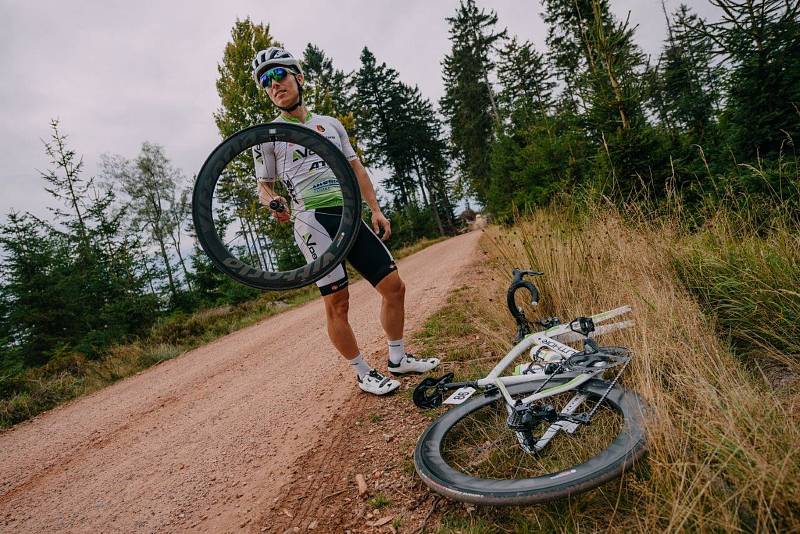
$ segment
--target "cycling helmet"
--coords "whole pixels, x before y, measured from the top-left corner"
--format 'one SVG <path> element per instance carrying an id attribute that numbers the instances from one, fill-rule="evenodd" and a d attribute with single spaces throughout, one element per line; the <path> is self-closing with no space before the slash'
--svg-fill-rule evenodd
<path id="1" fill-rule="evenodd" d="M 282 66 L 287 68 L 298 74 L 302 74 L 302 69 L 298 60 L 293 57 L 291 53 L 279 47 L 269 47 L 271 48 L 259 51 L 252 62 L 254 80 L 258 83 L 260 76 L 267 70 L 275 66 Z"/>
<path id="2" fill-rule="evenodd" d="M 299 61 L 290 53 L 284 49 L 279 47 L 270 47 L 257 53 L 252 63 L 253 71 L 252 75 L 256 83 L 260 87 L 259 79 L 262 74 L 272 67 L 279 66 L 287 68 L 293 73 L 298 84 L 298 89 L 299 97 L 297 102 L 291 106 L 285 108 L 278 106 L 282 110 L 288 112 L 293 111 L 302 104 L 303 92 L 303 87 L 296 78 L 296 74 L 302 74 L 302 69 Z"/>

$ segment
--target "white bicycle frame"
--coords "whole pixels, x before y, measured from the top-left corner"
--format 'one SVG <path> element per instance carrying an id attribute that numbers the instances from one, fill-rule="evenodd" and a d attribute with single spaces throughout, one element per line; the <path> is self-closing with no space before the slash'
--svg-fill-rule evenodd
<path id="1" fill-rule="evenodd" d="M 542 380 L 548 378 L 543 366 L 537 371 L 508 376 L 501 376 L 508 366 L 528 349 L 533 354 L 541 350 L 550 350 L 561 359 L 566 359 L 580 351 L 563 343 L 582 340 L 584 337 L 570 329 L 569 324 L 562 324 L 527 336 L 511 349 L 486 377 L 475 381 L 478 387 L 497 386 L 506 401 L 507 412 L 512 412 L 515 401 L 507 390 L 507 386 Z M 550 387 L 522 399 L 522 403 L 526 404 L 574 389 L 586 382 L 603 370 L 579 373 L 567 382 Z M 578 423 L 565 420 L 560 420 L 550 425 L 535 445 L 535 450 L 540 451 L 561 429 L 572 434 L 578 428 Z M 592 320 L 596 325 L 632 311 L 631 307 L 627 305 L 591 316 Z M 630 327 L 634 324 L 632 320 L 627 320 L 596 327 L 589 337 L 596 337 L 614 331 Z M 571 416 L 588 397 L 578 392 L 561 410 L 560 415 Z M 518 439 L 523 447 L 530 452 L 518 432 Z"/>

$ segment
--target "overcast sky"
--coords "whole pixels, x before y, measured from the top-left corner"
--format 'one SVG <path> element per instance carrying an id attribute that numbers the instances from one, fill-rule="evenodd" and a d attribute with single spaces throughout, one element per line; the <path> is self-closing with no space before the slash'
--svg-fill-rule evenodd
<path id="1" fill-rule="evenodd" d="M 339 68 L 348 71 L 358 68 L 360 50 L 367 45 L 380 61 L 398 70 L 403 82 L 419 85 L 423 94 L 436 102 L 443 93 L 440 62 L 449 49 L 446 17 L 453 15 L 459 0 L 364 0 L 264 2 L 252 1 L 102 1 L 0 0 L 0 179 L 4 189 L 0 199 L 0 221 L 11 209 L 47 216 L 46 205 L 53 205 L 38 171 L 49 167 L 41 139 L 49 137 L 49 120 L 60 118 L 62 131 L 69 135 L 69 146 L 84 156 L 86 175 L 95 174 L 100 153 L 115 153 L 133 159 L 145 139 L 163 145 L 169 158 L 189 177 L 196 173 L 209 153 L 220 140 L 211 114 L 220 104 L 215 88 L 217 69 L 234 20 L 247 18 L 270 25 L 272 35 L 297 55 L 311 42 L 323 49 Z M 477 0 L 479 6 L 496 11 L 500 27 L 544 50 L 545 29 L 539 0 Z M 660 0 L 611 0 L 615 13 L 639 25 L 636 41 L 647 53 L 657 55 L 666 33 Z M 703 0 L 687 0 L 701 15 L 715 18 L 715 9 Z M 679 6 L 678 0 L 666 0 L 670 12 Z"/>

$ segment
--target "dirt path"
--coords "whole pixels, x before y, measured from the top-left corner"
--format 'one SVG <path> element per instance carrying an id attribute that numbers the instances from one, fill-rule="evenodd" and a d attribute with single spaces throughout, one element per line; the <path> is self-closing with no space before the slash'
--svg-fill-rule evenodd
<path id="1" fill-rule="evenodd" d="M 362 393 L 356 388 L 351 372 L 334 352 L 325 333 L 321 301 L 315 301 L 232 334 L 0 434 L 0 532 L 78 531 L 83 532 L 169 532 L 187 530 L 220 532 L 253 529 L 255 521 L 271 508 L 283 484 L 291 479 L 293 464 L 325 436 L 334 416 Z M 413 331 L 441 304 L 458 279 L 458 273 L 473 261 L 480 232 L 472 232 L 430 247 L 400 262 L 400 271 L 407 283 L 407 331 Z M 379 297 L 365 281 L 352 284 L 350 316 L 365 356 L 375 365 L 385 366 L 385 338 L 378 321 Z"/>

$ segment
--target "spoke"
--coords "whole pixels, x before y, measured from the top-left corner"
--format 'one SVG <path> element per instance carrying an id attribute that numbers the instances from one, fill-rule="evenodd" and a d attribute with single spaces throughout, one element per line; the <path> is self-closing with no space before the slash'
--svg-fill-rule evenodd
<path id="1" fill-rule="evenodd" d="M 229 244 L 233 242 L 235 240 L 243 237 L 243 235 L 241 233 L 237 232 L 232 239 L 231 239 L 224 244 L 225 247 L 227 248 Z"/>
<path id="2" fill-rule="evenodd" d="M 315 226 L 303 220 L 298 218 L 299 219 L 295 219 L 295 222 L 299 222 L 302 223 L 308 227 L 313 229 L 322 233 L 328 234 L 328 230 L 323 227 L 321 228 L 317 226 Z M 334 236 L 329 236 L 332 241 Z M 296 226 L 295 224 L 294 230 L 297 231 Z"/>

